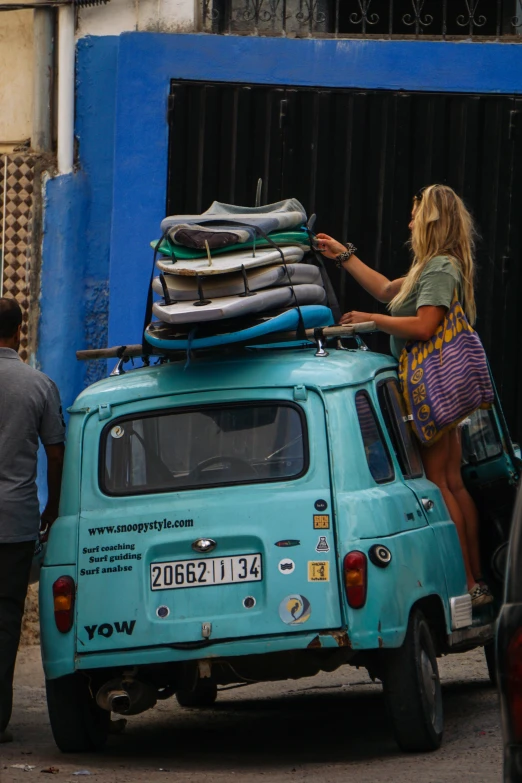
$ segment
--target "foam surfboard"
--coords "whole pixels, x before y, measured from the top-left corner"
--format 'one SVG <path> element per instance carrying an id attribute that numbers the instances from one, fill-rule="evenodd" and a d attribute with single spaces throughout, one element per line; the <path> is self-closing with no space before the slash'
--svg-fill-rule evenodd
<path id="1" fill-rule="evenodd" d="M 287 285 L 290 281 L 293 285 L 306 284 L 312 284 L 322 286 L 321 272 L 317 267 L 307 264 L 289 264 L 285 266 L 281 265 L 264 267 L 245 270 L 249 291 L 255 291 L 274 286 Z M 243 275 L 237 272 L 212 277 L 200 282 L 199 286 L 204 298 L 211 298 L 240 295 L 245 293 L 245 281 Z M 178 275 L 165 275 L 164 278 L 170 298 L 175 301 L 195 300 L 199 297 L 198 282 L 195 278 Z M 155 278 L 152 285 L 154 292 L 162 296 L 164 292 L 159 278 Z"/>
<path id="2" fill-rule="evenodd" d="M 252 268 L 283 263 L 283 257 L 285 263 L 297 263 L 302 260 L 304 253 L 302 248 L 295 246 L 288 246 L 278 249 L 256 249 L 255 253 L 250 249 L 211 257 L 211 264 L 208 259 L 179 260 L 175 262 L 158 259 L 155 264 L 159 270 L 166 273 L 176 275 L 197 276 L 195 275 L 207 276 L 223 274 L 242 270 L 242 268 Z"/>
<path id="3" fill-rule="evenodd" d="M 322 286 L 308 284 L 264 289 L 247 296 L 233 296 L 182 302 L 167 305 L 162 302 L 154 302 L 152 310 L 154 315 L 161 321 L 172 324 L 181 324 L 205 322 L 237 317 L 297 305 L 325 305 L 327 301 L 325 291 Z"/>
<path id="4" fill-rule="evenodd" d="M 251 268 L 273 265 L 280 263 L 297 263 L 301 261 L 304 255 L 304 250 L 297 246 L 286 246 L 278 249 L 247 249 L 217 256 L 211 255 L 211 262 L 205 257 L 204 259 L 178 260 L 174 262 L 170 260 L 158 259 L 155 264 L 159 270 L 167 274 L 185 276 L 209 276 L 225 274 Z"/>
<path id="5" fill-rule="evenodd" d="M 206 258 L 206 251 L 202 250 L 174 244 L 167 239 L 163 239 L 157 251 L 166 257 L 174 257 L 179 260 Z M 305 253 L 310 249 L 310 242 L 307 230 L 296 230 L 298 231 L 278 232 L 269 235 L 271 241 L 278 245 L 295 245 L 301 247 Z M 242 251 L 253 247 L 260 248 L 272 246 L 268 240 L 262 237 L 258 237 L 254 240 L 249 240 L 244 243 L 231 245 L 227 247 L 217 248 L 212 250 L 212 255 Z M 155 250 L 159 240 L 153 240 L 149 245 Z"/>
<path id="6" fill-rule="evenodd" d="M 178 328 L 162 323 L 152 323 L 145 329 L 145 338 L 148 343 L 159 350 L 192 350 L 203 349 L 237 343 L 247 343 L 252 340 L 280 332 L 291 331 L 298 328 L 299 322 L 298 309 L 294 308 L 281 314 L 236 330 L 198 337 L 198 326 L 195 326 L 190 334 L 179 334 Z M 315 305 L 305 305 L 300 308 L 303 323 L 305 328 L 313 328 L 333 325 L 334 321 L 331 310 L 327 307 Z"/>
<path id="7" fill-rule="evenodd" d="M 307 219 L 306 211 L 301 203 L 295 198 L 288 198 L 275 203 L 249 207 L 235 205 L 214 201 L 208 209 L 197 215 L 174 215 L 166 216 L 161 222 L 161 231 L 164 232 L 170 228 L 183 226 L 189 230 L 192 226 L 197 234 L 201 228 L 205 229 L 209 228 L 218 233 L 228 233 L 233 226 L 242 229 L 255 227 L 267 233 L 297 228 L 306 223 Z"/>

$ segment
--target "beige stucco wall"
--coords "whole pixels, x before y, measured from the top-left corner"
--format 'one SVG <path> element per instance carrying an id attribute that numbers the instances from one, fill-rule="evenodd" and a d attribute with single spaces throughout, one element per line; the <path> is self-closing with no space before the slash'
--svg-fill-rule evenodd
<path id="1" fill-rule="evenodd" d="M 201 0 L 111 0 L 110 4 L 81 7 L 78 13 L 78 37 L 89 35 L 117 35 L 126 31 L 151 31 L 173 33 L 193 32 L 197 25 L 197 13 Z"/>
<path id="2" fill-rule="evenodd" d="M 0 13 L 0 152 L 10 152 L 18 144 L 31 136 L 32 111 L 33 51 L 33 11 L 9 11 Z"/>
<path id="3" fill-rule="evenodd" d="M 0 11 L 0 153 L 13 151 L 14 147 L 30 138 L 32 129 L 33 51 L 33 11 Z M 132 30 L 154 30 L 166 32 L 192 32 L 197 26 L 197 10 L 201 0 L 112 0 L 111 3 L 81 8 L 78 15 L 78 36 L 91 35 L 113 35 Z M 17 0 L 2 0 L 13 3 Z"/>

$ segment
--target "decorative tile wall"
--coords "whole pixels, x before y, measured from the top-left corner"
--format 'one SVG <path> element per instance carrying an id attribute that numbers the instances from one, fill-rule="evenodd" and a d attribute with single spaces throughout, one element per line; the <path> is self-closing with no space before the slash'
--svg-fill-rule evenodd
<path id="1" fill-rule="evenodd" d="M 21 153 L 0 155 L 0 261 L 3 265 L 3 285 L 0 292 L 1 296 L 13 296 L 18 301 L 23 313 L 22 339 L 20 355 L 25 362 L 28 358 L 28 332 L 29 312 L 31 304 L 30 293 L 30 280 L 32 255 L 31 250 L 33 207 L 33 193 L 35 157 Z"/>

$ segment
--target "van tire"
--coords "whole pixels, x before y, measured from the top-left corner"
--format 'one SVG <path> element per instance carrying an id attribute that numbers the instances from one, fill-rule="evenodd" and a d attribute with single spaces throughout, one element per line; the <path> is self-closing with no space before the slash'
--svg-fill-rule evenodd
<path id="1" fill-rule="evenodd" d="M 51 727 L 54 739 L 59 749 L 65 753 L 74 753 L 91 751 L 100 751 L 105 745 L 109 731 L 110 721 L 110 712 L 100 709 L 90 692 L 88 679 L 80 673 L 76 673 L 59 678 L 46 681 L 47 704 Z"/>
<path id="2" fill-rule="evenodd" d="M 402 647 L 395 650 L 384 651 L 383 682 L 384 695 L 388 711 L 391 717 L 396 741 L 401 749 L 408 752 L 433 751 L 440 747 L 443 733 L 443 716 L 442 695 L 435 648 L 430 627 L 423 613 L 418 609 L 413 609 L 409 619 L 406 636 Z"/>
<path id="3" fill-rule="evenodd" d="M 217 696 L 217 687 L 216 683 L 209 679 L 198 679 L 196 686 L 192 689 L 181 689 L 176 692 L 176 698 L 181 707 L 210 707 L 215 703 Z"/>

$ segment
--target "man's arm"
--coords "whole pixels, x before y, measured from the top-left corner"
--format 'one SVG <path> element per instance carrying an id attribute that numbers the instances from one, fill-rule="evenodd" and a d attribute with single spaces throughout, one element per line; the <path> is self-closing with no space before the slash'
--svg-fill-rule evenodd
<path id="1" fill-rule="evenodd" d="M 48 498 L 47 504 L 41 516 L 43 530 L 47 525 L 49 529 L 56 519 L 58 515 L 65 446 L 63 443 L 44 446 L 47 458 L 47 476 Z"/>
<path id="2" fill-rule="evenodd" d="M 48 498 L 47 504 L 41 516 L 41 531 L 51 527 L 58 515 L 63 466 L 64 457 L 65 423 L 63 418 L 61 402 L 58 389 L 52 380 L 48 379 L 48 383 L 46 403 L 42 415 L 39 428 L 39 437 L 45 449 L 47 460 L 47 476 Z M 41 539 L 46 541 L 46 535 Z"/>

